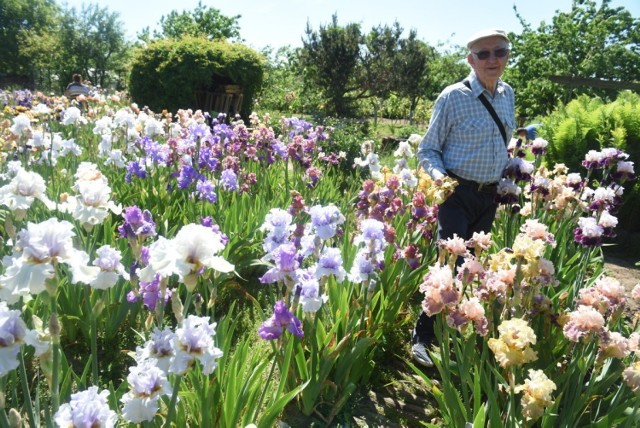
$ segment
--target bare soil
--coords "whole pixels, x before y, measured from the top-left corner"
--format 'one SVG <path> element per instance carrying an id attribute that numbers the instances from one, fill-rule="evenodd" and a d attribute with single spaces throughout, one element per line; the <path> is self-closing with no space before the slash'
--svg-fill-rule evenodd
<path id="1" fill-rule="evenodd" d="M 640 255 L 635 255 L 631 252 L 622 251 L 614 247 L 608 250 L 605 246 L 604 253 L 604 264 L 605 270 L 608 275 L 617 279 L 629 292 L 636 285 L 640 283 L 640 266 L 636 264 L 640 262 Z"/>

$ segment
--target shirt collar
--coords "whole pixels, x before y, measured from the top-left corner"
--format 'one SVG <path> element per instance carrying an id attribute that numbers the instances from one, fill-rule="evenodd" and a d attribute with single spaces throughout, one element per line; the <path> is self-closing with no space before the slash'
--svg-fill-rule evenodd
<path id="1" fill-rule="evenodd" d="M 471 85 L 472 94 L 476 97 L 480 96 L 481 93 L 486 92 L 489 96 L 493 96 L 481 83 L 477 77 L 475 72 L 471 70 L 470 76 L 469 74 L 468 79 Z M 501 95 L 504 93 L 505 89 L 502 79 L 498 79 L 496 87 L 496 94 Z"/>

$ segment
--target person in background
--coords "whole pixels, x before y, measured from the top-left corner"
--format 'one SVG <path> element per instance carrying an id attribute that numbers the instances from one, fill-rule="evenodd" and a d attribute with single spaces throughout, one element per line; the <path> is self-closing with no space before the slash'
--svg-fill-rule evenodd
<path id="1" fill-rule="evenodd" d="M 67 98 L 71 99 L 75 99 L 81 95 L 88 96 L 90 92 L 88 87 L 83 84 L 83 77 L 79 74 L 74 74 L 72 78 L 72 82 L 68 84 L 65 90 L 64 94 Z"/>
<path id="2" fill-rule="evenodd" d="M 497 208 L 495 197 L 498 183 L 508 162 L 507 146 L 507 136 L 511 136 L 515 127 L 515 102 L 513 89 L 500 79 L 509 59 L 510 40 L 504 30 L 488 29 L 477 33 L 469 39 L 467 60 L 472 70 L 466 79 L 445 88 L 436 100 L 428 130 L 421 142 L 417 154 L 420 165 L 432 178 L 437 186 L 442 184 L 446 177 L 457 180 L 458 184 L 453 194 L 439 207 L 438 220 L 438 239 L 448 239 L 456 235 L 466 240 L 470 239 L 474 232 L 490 232 Z M 420 364 L 427 367 L 434 366 L 427 349 L 434 343 L 434 319 L 421 312 L 412 335 L 412 357 Z"/>
<path id="3" fill-rule="evenodd" d="M 516 138 L 521 140 L 524 142 L 526 142 L 528 138 L 528 136 L 527 129 L 523 127 L 516 129 Z"/>
<path id="4" fill-rule="evenodd" d="M 529 125 L 526 127 L 517 128 L 516 133 L 516 137 L 522 139 L 523 142 L 527 142 L 536 139 L 537 135 L 537 128 L 542 126 L 542 124 L 535 123 Z"/>

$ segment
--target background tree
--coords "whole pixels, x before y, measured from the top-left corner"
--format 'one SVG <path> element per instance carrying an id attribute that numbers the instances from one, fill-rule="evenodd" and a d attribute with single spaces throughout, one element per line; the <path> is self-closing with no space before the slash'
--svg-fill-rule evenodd
<path id="1" fill-rule="evenodd" d="M 397 88 L 397 84 L 399 71 L 394 66 L 397 62 L 403 28 L 396 21 L 391 27 L 381 25 L 373 27 L 365 39 L 362 61 L 363 78 L 361 82 L 361 90 L 370 96 L 374 107 L 374 123 L 377 123 L 379 109 L 392 92 Z"/>
<path id="2" fill-rule="evenodd" d="M 22 57 L 29 58 L 29 66 L 31 70 L 31 79 L 35 88 L 60 91 L 61 84 L 58 74 L 60 70 L 60 65 L 64 64 L 66 55 L 62 41 L 57 32 L 43 31 L 36 29 L 31 29 L 20 32 L 20 38 L 19 52 Z"/>
<path id="3" fill-rule="evenodd" d="M 634 17 L 624 7 L 612 8 L 609 0 L 602 0 L 601 5 L 591 0 L 574 0 L 570 12 L 556 12 L 550 25 L 542 22 L 536 31 L 515 10 L 523 28 L 522 34 L 509 34 L 512 41 L 512 63 L 505 73 L 505 80 L 512 84 L 517 94 L 518 111 L 521 116 L 533 117 L 550 112 L 559 101 L 566 103 L 581 94 L 609 99 L 615 98 L 618 90 L 586 85 L 562 85 L 552 82 L 553 75 L 571 78 L 588 78 L 597 84 L 597 79 L 611 82 L 640 81 L 640 19 Z"/>
<path id="4" fill-rule="evenodd" d="M 200 0 L 198 6 L 192 11 L 184 11 L 180 13 L 174 10 L 166 16 L 162 16 L 159 23 L 161 30 L 160 32 L 154 32 L 155 38 L 172 38 L 176 39 L 185 36 L 204 37 L 210 40 L 217 39 L 230 39 L 240 40 L 240 27 L 238 21 L 241 17 L 241 15 L 229 17 L 221 14 L 220 10 L 212 7 L 204 6 Z"/>
<path id="5" fill-rule="evenodd" d="M 129 79 L 129 88 L 132 99 L 140 105 L 146 105 L 154 111 L 165 109 L 174 112 L 181 108 L 194 108 L 198 103 L 198 93 L 205 91 L 213 91 L 221 85 L 241 85 L 244 97 L 238 111 L 234 111 L 247 118 L 251 112 L 254 96 L 260 89 L 263 81 L 264 69 L 264 57 L 250 48 L 239 43 L 230 43 L 225 40 L 208 40 L 204 38 L 187 36 L 179 39 L 167 39 L 155 40 L 145 47 L 136 50 L 132 63 Z M 207 106 L 207 112 L 212 106 Z"/>
<path id="6" fill-rule="evenodd" d="M 60 36 L 65 54 L 64 63 L 60 64 L 60 77 L 65 85 L 69 82 L 73 73 L 80 73 L 94 84 L 103 87 L 111 85 L 123 76 L 128 56 L 128 50 L 129 46 L 125 39 L 123 28 L 119 13 L 110 11 L 96 4 L 83 5 L 79 12 L 74 8 L 65 10 L 61 21 Z"/>
<path id="7" fill-rule="evenodd" d="M 360 54 L 362 35 L 358 24 L 349 24 L 344 27 L 338 25 L 336 13 L 329 25 L 321 26 L 317 32 L 312 30 L 308 22 L 305 33 L 306 37 L 303 41 L 303 47 L 301 53 L 301 62 L 305 70 L 306 84 L 311 84 L 318 88 L 325 102 L 325 112 L 330 115 L 345 116 L 349 117 L 353 115 L 355 98 L 352 92 L 357 91 L 360 87 L 358 80 L 361 75 Z"/>
<path id="8" fill-rule="evenodd" d="M 31 78 L 33 71 L 33 64 L 29 56 L 20 51 L 20 43 L 27 35 L 44 37 L 54 29 L 57 23 L 60 10 L 53 0 L 0 0 L 0 73 Z"/>
<path id="9" fill-rule="evenodd" d="M 412 125 L 416 108 L 420 99 L 430 96 L 435 90 L 432 72 L 433 64 L 438 55 L 435 49 L 424 42 L 417 39 L 417 31 L 411 30 L 408 37 L 400 41 L 400 48 L 395 63 L 398 94 L 408 99 L 410 104 L 409 113 L 409 120 Z"/>
<path id="10" fill-rule="evenodd" d="M 315 88 L 305 87 L 301 71 L 302 67 L 300 63 L 300 48 L 293 48 L 289 46 L 283 46 L 274 51 L 270 46 L 261 52 L 266 59 L 264 82 L 256 103 L 261 110 L 273 112 L 277 111 L 289 113 L 305 113 L 311 105 L 319 105 L 318 93 Z"/>

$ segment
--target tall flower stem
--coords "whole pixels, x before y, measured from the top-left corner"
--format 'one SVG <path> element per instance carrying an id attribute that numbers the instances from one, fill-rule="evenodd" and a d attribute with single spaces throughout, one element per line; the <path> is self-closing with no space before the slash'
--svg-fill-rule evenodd
<path id="1" fill-rule="evenodd" d="M 254 410 L 255 412 L 259 411 L 262 406 L 263 401 L 270 384 L 271 379 L 272 379 L 275 368 L 277 364 L 277 356 L 275 353 L 273 358 L 270 371 L 265 383 L 264 387 L 261 393 L 260 398 L 257 405 Z M 254 416 L 255 418 L 255 413 Z"/>
<path id="2" fill-rule="evenodd" d="M 29 426 L 32 428 L 36 428 L 36 420 L 32 403 L 31 398 L 29 385 L 24 362 L 24 355 L 21 349 L 20 356 L 20 370 L 19 370 L 22 387 L 24 398 L 24 402 L 26 410 L 28 416 Z M 6 415 L 3 410 L 3 414 L 6 418 Z M 1 424 L 0 425 L 5 426 Z"/>
<path id="3" fill-rule="evenodd" d="M 93 311 L 91 304 L 91 295 L 90 288 L 87 284 L 84 288 L 84 292 L 86 304 L 86 306 L 90 321 L 90 333 L 91 341 L 90 345 L 92 358 L 91 357 L 92 367 L 92 380 L 95 386 L 99 383 L 98 360 L 97 335 L 97 324 L 96 317 Z"/>
<path id="4" fill-rule="evenodd" d="M 515 391 L 514 393 L 515 387 L 515 373 L 508 371 L 507 375 L 509 382 L 509 411 L 507 419 L 511 422 L 510 426 L 517 426 L 516 413 L 516 406 Z"/>
<path id="5" fill-rule="evenodd" d="M 289 173 L 289 159 L 288 157 L 284 159 L 285 177 L 285 187 L 286 195 L 289 195 L 290 193 Z"/>
<path id="6" fill-rule="evenodd" d="M 583 282 L 586 273 L 588 261 L 590 260 L 593 249 L 587 246 L 582 254 L 581 259 L 578 265 L 580 268 L 576 277 L 569 288 L 569 294 L 567 297 L 567 301 L 572 302 L 577 293 L 583 286 L 582 282 Z"/>
<path id="7" fill-rule="evenodd" d="M 177 400 L 180 384 L 182 377 L 181 375 L 177 375 L 173 386 L 173 390 L 170 402 L 168 408 L 168 412 L 164 427 L 165 426 L 170 427 L 174 417 L 176 408 Z"/>
<path id="8" fill-rule="evenodd" d="M 632 409 L 631 416 L 628 417 L 624 425 L 624 428 L 632 427 L 633 423 L 637 422 L 638 410 L 640 407 L 640 396 L 636 395 Z"/>
<path id="9" fill-rule="evenodd" d="M 52 349 L 52 371 L 51 392 L 52 414 L 56 413 L 59 407 L 60 402 L 59 391 L 60 342 L 60 328 L 57 313 L 57 299 L 55 293 L 51 297 L 51 315 L 49 323 L 49 327 L 51 335 Z"/>
<path id="10" fill-rule="evenodd" d="M 0 426 L 7 427 L 9 427 L 10 426 L 9 421 L 7 416 L 6 411 L 3 407 L 2 410 L 0 413 Z"/>
<path id="11" fill-rule="evenodd" d="M 367 306 L 367 297 L 369 286 L 370 281 L 369 279 L 363 283 L 362 290 L 362 304 L 361 313 L 360 324 L 360 328 L 364 330 L 365 328 L 366 304 Z"/>

